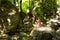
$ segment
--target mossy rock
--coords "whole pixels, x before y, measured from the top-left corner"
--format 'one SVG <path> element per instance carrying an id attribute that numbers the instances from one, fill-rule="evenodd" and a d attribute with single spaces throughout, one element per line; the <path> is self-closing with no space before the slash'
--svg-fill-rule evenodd
<path id="1" fill-rule="evenodd" d="M 7 0 L 3 1 L 5 0 L 1 0 L 0 7 L 0 21 L 4 20 L 2 21 L 4 22 L 0 22 L 3 23 L 3 28 L 7 29 L 5 30 L 8 31 L 13 30 L 17 27 L 19 20 L 19 15 L 17 7 L 15 5 L 11 4 L 12 3 Z"/>
<path id="2" fill-rule="evenodd" d="M 40 31 L 34 30 L 31 37 L 30 36 L 29 40 L 53 40 L 54 36 L 55 36 L 55 32 L 49 32 L 51 33 L 44 31 Z"/>

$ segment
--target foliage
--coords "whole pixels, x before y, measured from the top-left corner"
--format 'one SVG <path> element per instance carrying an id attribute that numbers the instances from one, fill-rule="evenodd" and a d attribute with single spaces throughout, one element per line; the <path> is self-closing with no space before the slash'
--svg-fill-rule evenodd
<path id="1" fill-rule="evenodd" d="M 46 17 L 44 17 L 45 21 L 47 19 L 54 18 L 56 14 L 56 1 L 54 0 L 49 0 L 51 1 L 47 0 L 44 1 L 42 0 L 41 8 L 44 14 L 42 14 Z M 47 18 L 47 16 L 48 16 L 48 17 Z"/>
<path id="2" fill-rule="evenodd" d="M 52 36 L 51 33 L 48 33 L 47 32 L 45 33 L 45 32 L 42 32 L 41 33 L 35 30 L 34 32 L 36 33 L 33 33 L 34 36 L 30 36 L 29 34 L 30 34 L 30 33 L 33 28 L 32 26 L 33 26 L 33 24 L 36 20 L 39 17 L 45 26 L 46 25 L 46 22 L 50 21 L 51 18 L 53 18 L 53 19 L 56 18 L 56 15 L 57 13 L 56 12 L 57 12 L 57 1 L 59 1 L 59 0 L 0 0 L 0 25 L 1 27 L 0 27 L 1 30 L 3 30 L 4 29 L 5 30 L 3 34 L 5 33 L 5 34 L 8 34 L 9 36 L 13 36 L 13 35 L 19 35 L 20 38 L 20 40 L 48 40 L 49 39 L 49 40 L 52 40 Z M 53 25 L 51 27 L 56 30 L 55 31 L 58 30 L 59 27 L 60 25 L 58 22 L 57 25 L 53 24 L 50 22 Z M 59 21 L 58 21 L 59 22 Z M 54 22 L 53 22 L 54 23 Z M 55 32 L 54 32 L 55 33 Z M 37 38 L 36 38 L 37 37 Z M 50 38 L 50 39 L 49 39 Z"/>

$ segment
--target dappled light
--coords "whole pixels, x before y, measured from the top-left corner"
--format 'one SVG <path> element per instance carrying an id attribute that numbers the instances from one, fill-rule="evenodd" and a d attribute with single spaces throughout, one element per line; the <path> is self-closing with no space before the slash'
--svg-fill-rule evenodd
<path id="1" fill-rule="evenodd" d="M 0 0 L 0 40 L 60 40 L 60 0 Z"/>
<path id="2" fill-rule="evenodd" d="M 10 26 L 11 24 L 11 20 L 8 18 L 7 20 L 9 24 Z"/>
<path id="3" fill-rule="evenodd" d="M 17 12 L 14 10 L 11 10 L 13 11 L 7 14 L 9 15 L 13 15 Z"/>
<path id="4" fill-rule="evenodd" d="M 22 2 L 25 2 L 27 0 L 22 0 Z"/>

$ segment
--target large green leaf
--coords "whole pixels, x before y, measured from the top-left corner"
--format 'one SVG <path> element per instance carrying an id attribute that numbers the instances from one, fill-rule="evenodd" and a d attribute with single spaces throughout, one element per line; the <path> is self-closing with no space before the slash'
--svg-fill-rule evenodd
<path id="1" fill-rule="evenodd" d="M 22 10 L 26 12 L 27 9 L 29 4 L 28 1 L 29 0 L 24 1 L 26 2 L 22 2 Z"/>

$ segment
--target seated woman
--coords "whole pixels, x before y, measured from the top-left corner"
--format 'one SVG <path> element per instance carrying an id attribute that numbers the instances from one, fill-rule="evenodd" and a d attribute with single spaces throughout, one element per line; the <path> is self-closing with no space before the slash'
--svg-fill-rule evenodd
<path id="1" fill-rule="evenodd" d="M 38 18 L 35 23 L 36 24 L 33 24 L 34 27 L 30 34 L 31 38 L 30 36 L 30 40 L 53 40 L 53 36 L 55 35 L 54 32 L 51 27 L 45 27 L 41 26 L 42 24 L 41 20 Z"/>

